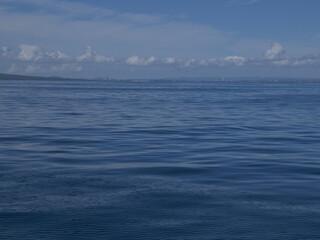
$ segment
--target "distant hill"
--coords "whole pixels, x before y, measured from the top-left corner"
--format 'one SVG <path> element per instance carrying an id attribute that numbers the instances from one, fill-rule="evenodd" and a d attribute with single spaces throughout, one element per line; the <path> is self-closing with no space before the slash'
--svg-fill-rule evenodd
<path id="1" fill-rule="evenodd" d="M 301 78 L 271 77 L 260 77 L 228 77 L 224 78 L 220 77 L 189 77 L 169 78 L 165 78 L 159 79 L 155 78 L 127 79 L 115 79 L 110 78 L 106 79 L 110 81 L 116 80 L 130 81 L 172 81 L 176 82 L 181 81 L 216 81 L 239 82 L 320 82 L 320 78 Z M 93 79 L 85 78 L 68 78 L 56 76 L 46 77 L 34 76 L 22 75 L 6 74 L 0 73 L 0 80 L 92 80 L 90 81 L 99 80 L 105 80 L 99 77 Z"/>
<path id="2" fill-rule="evenodd" d="M 51 76 L 53 77 L 48 77 L 32 76 L 20 75 L 6 74 L 0 73 L 0 80 L 78 80 L 74 78 L 67 78 L 59 77 Z"/>

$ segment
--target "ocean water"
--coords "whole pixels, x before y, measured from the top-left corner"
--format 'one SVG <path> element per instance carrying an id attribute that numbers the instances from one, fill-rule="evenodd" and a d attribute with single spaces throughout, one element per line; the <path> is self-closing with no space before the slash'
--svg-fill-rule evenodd
<path id="1" fill-rule="evenodd" d="M 61 239 L 202 239 L 238 240 L 243 239 L 277 239 L 303 240 L 320 239 L 320 83 L 294 82 L 239 82 L 167 81 L 16 81 L 0 81 L 0 239 L 46 240 Z"/>

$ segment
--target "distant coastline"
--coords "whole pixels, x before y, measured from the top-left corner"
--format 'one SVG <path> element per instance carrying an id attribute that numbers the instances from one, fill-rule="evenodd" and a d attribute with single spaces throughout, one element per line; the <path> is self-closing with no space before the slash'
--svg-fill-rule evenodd
<path id="1" fill-rule="evenodd" d="M 8 74 L 0 73 L 0 80 L 82 80 L 79 78 L 70 78 L 55 76 L 48 77 L 34 76 L 22 75 Z M 82 79 L 85 80 L 89 80 L 87 79 Z"/>
<path id="2" fill-rule="evenodd" d="M 73 80 L 96 81 L 143 81 L 173 81 L 175 82 L 184 81 L 215 82 L 315 82 L 320 83 L 320 78 L 309 78 L 277 77 L 258 77 L 260 76 L 252 77 L 223 77 L 225 78 L 217 77 L 188 77 L 166 78 L 143 78 L 121 79 L 114 79 L 109 78 L 105 80 L 97 78 L 71 78 L 56 76 L 45 77 L 39 76 L 20 75 L 12 74 L 8 74 L 0 73 L 0 80 Z"/>

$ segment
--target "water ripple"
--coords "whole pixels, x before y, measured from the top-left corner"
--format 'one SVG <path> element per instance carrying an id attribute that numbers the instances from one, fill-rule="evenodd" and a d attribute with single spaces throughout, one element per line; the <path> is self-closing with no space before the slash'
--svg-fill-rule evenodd
<path id="1" fill-rule="evenodd" d="M 320 90 L 318 83 L 258 83 L 141 81 L 0 81 L 0 194 L 0 239 L 197 239 L 318 239 L 320 234 L 319 228 L 320 132 L 319 118 Z"/>

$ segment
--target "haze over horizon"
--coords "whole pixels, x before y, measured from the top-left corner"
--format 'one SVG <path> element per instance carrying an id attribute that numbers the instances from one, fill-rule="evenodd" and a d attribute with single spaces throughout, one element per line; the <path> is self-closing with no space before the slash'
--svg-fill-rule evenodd
<path id="1" fill-rule="evenodd" d="M 320 6 L 320 2 L 315 0 L 304 1 L 300 0 L 216 0 L 187 1 L 179 0 L 173 1 L 165 0 L 159 1 L 137 0 L 133 1 L 121 0 L 95 1 L 73 0 L 0 0 L 0 72 L 16 74 L 30 74 L 44 76 L 59 75 L 69 77 L 89 77 L 109 75 L 114 78 L 139 78 L 200 77 L 220 76 L 231 77 L 252 76 L 305 77 L 320 77 L 320 39 L 318 10 Z"/>

